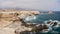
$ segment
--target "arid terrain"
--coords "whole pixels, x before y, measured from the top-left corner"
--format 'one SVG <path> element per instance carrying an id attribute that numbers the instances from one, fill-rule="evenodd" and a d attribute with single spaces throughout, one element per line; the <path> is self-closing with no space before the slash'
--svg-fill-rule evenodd
<path id="1" fill-rule="evenodd" d="M 6 10 L 0 10 L 0 34 L 15 34 L 15 32 L 14 31 L 18 29 L 21 31 L 27 30 L 31 30 L 33 28 L 29 28 L 21 25 L 22 23 L 20 19 L 23 18 L 28 15 L 35 15 L 39 14 L 39 11 L 32 11 L 20 10 L 22 11 L 18 10 L 19 11 L 15 10 L 8 10 L 4 9 Z"/>

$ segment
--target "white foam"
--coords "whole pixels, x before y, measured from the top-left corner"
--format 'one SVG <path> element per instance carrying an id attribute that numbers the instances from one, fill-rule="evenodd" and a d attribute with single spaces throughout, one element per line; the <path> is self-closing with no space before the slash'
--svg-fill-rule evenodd
<path id="1" fill-rule="evenodd" d="M 46 25 L 48 21 L 44 21 L 44 22 Z"/>
<path id="2" fill-rule="evenodd" d="M 59 25 L 55 25 L 57 26 L 53 26 L 55 27 L 59 27 Z"/>
<path id="3" fill-rule="evenodd" d="M 41 31 L 44 33 L 46 33 L 50 31 L 50 29 L 45 29 Z"/>
<path id="4" fill-rule="evenodd" d="M 25 20 L 25 21 L 29 21 L 37 19 L 36 18 L 36 16 L 28 16 Z"/>
<path id="5" fill-rule="evenodd" d="M 53 20 L 48 20 L 51 21 Z"/>
<path id="6" fill-rule="evenodd" d="M 47 24 L 47 22 L 52 22 L 52 20 L 47 20 L 49 21 L 44 21 L 45 24 Z"/>
<path id="7" fill-rule="evenodd" d="M 56 23 L 60 22 L 58 20 L 55 20 L 51 22 L 58 22 Z"/>
<path id="8" fill-rule="evenodd" d="M 37 27 L 41 24 L 39 24 L 35 26 L 37 26 Z"/>

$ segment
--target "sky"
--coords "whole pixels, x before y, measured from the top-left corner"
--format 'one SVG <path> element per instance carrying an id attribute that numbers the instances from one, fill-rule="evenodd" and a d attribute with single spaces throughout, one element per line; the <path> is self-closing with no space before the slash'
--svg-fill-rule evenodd
<path id="1" fill-rule="evenodd" d="M 60 0 L 0 0 L 0 8 L 9 7 L 9 8 L 14 7 L 24 8 L 33 9 L 39 10 L 50 11 L 50 10 L 53 11 L 60 11 Z"/>

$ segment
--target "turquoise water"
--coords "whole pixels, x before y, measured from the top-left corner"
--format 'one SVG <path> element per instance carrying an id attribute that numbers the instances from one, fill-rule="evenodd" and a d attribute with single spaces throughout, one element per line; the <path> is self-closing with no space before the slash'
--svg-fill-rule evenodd
<path id="1" fill-rule="evenodd" d="M 29 22 L 36 23 L 44 23 L 44 21 L 53 20 L 55 20 L 60 21 L 60 12 L 55 12 L 52 14 L 40 14 L 35 16 L 38 18 Z M 44 34 L 59 34 L 60 34 L 60 27 L 59 27 L 55 29 L 53 27 L 52 30 L 47 33 Z M 39 34 L 40 34 L 40 32 L 36 33 Z M 41 34 L 43 34 L 42 32 Z M 57 33 L 57 32 L 58 32 L 59 33 Z"/>
<path id="2" fill-rule="evenodd" d="M 38 23 L 42 23 L 47 20 L 56 20 L 60 21 L 60 12 L 55 12 L 52 14 L 42 14 L 36 15 L 37 19 L 30 22 Z"/>

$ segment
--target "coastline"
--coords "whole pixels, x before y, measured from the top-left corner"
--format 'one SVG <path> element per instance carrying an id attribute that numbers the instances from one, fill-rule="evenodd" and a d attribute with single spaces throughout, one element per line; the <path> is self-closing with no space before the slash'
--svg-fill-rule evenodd
<path id="1" fill-rule="evenodd" d="M 17 10 L 2 10 L 2 11 L 0 11 L 0 32 L 3 33 L 6 31 L 7 34 L 8 34 L 8 33 L 11 34 L 11 33 L 9 33 L 10 31 L 8 29 L 12 28 L 11 29 L 17 30 L 16 29 L 20 28 L 21 31 L 28 29 L 27 30 L 31 30 L 31 28 L 26 28 L 27 27 L 21 26 L 22 22 L 20 21 L 21 17 L 27 16 L 27 15 L 37 15 L 40 14 L 39 11 L 25 11 L 25 10 L 23 10 L 21 11 L 19 10 L 17 11 Z M 22 27 L 26 29 L 22 29 Z M 5 28 L 8 30 L 5 30 Z M 3 32 L 1 32 L 2 30 Z M 4 30 L 5 30 L 5 31 Z M 12 30 L 11 30 L 12 31 Z M 13 32 L 14 32 L 14 31 Z"/>
<path id="2" fill-rule="evenodd" d="M 34 32 L 37 33 L 37 32 L 43 32 L 44 33 L 45 32 L 45 33 L 51 30 L 49 28 L 50 26 L 48 27 L 47 23 L 46 24 L 38 24 L 36 23 L 35 24 L 33 23 L 33 24 L 25 22 L 24 19 L 36 19 L 36 18 L 34 18 L 35 17 L 35 15 L 43 14 L 38 11 L 35 11 L 33 10 L 33 11 L 25 11 L 24 9 L 23 11 L 17 11 L 17 10 L 13 10 L 11 11 L 11 10 L 9 10 L 8 11 L 6 10 L 6 11 L 5 10 L 0 12 L 0 23 L 1 25 L 0 25 L 0 29 L 1 29 L 0 31 L 3 31 L 2 33 L 4 33 L 4 31 L 3 30 L 7 29 L 7 32 L 6 33 L 9 32 L 11 34 L 9 31 L 10 31 L 10 30 L 8 30 L 9 29 L 11 28 L 11 32 L 13 30 L 13 32 L 14 34 L 24 33 L 24 32 L 31 32 L 31 33 L 34 33 Z M 53 14 L 50 12 L 46 14 Z M 52 23 L 55 23 L 55 22 L 52 22 Z M 43 13 L 44 14 L 44 13 Z M 54 24 L 53 25 L 54 25 Z"/>

